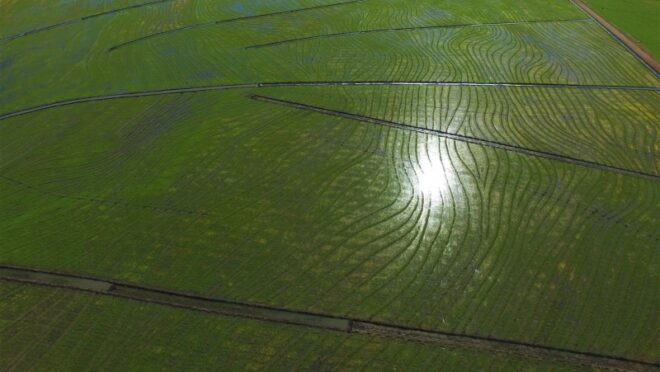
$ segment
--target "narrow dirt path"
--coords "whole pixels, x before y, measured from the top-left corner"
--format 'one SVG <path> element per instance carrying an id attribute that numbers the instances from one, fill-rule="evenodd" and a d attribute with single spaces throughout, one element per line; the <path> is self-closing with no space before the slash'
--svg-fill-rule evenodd
<path id="1" fill-rule="evenodd" d="M 37 269 L 0 265 L 0 279 L 8 281 L 63 288 L 128 299 L 141 302 L 157 304 L 196 311 L 264 321 L 310 327 L 352 334 L 360 334 L 428 344 L 436 344 L 442 347 L 454 347 L 471 349 L 489 353 L 505 353 L 523 357 L 617 371 L 647 371 L 656 370 L 660 365 L 652 363 L 620 357 L 501 339 L 412 328 L 403 326 L 360 319 L 321 314 L 200 296 L 196 294 L 183 293 L 141 286 L 117 281 L 70 274 L 55 273 Z"/>
<path id="2" fill-rule="evenodd" d="M 616 27 L 601 16 L 587 5 L 587 4 L 580 0 L 572 0 L 575 5 L 601 25 L 603 28 L 628 49 L 650 69 L 656 74 L 656 76 L 660 75 L 660 64 L 649 51 L 630 38 Z"/>

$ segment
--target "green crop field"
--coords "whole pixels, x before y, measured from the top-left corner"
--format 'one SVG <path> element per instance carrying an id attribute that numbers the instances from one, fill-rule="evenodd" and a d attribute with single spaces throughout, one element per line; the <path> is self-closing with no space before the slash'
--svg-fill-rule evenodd
<path id="1" fill-rule="evenodd" d="M 390 341 L 296 327 L 194 313 L 153 305 L 90 296 L 59 289 L 46 289 L 0 282 L 0 292 L 7 301 L 0 304 L 2 330 L 3 337 L 11 337 L 13 344 L 0 343 L 0 352 L 13 355 L 2 362 L 6 369 L 64 370 L 98 369 L 135 370 L 194 370 L 217 369 L 219 365 L 229 370 L 272 368 L 288 370 L 293 369 L 416 369 L 443 368 L 457 370 L 490 368 L 501 369 L 517 368 L 544 371 L 571 371 L 570 365 L 488 353 L 466 349 L 449 349 L 408 342 Z M 49 307 L 49 315 L 42 311 L 44 305 Z"/>
<path id="2" fill-rule="evenodd" d="M 656 370 L 660 362 L 658 349 L 660 293 L 660 87 L 658 76 L 569 0 L 354 0 L 227 1 L 223 0 L 0 0 L 0 335 L 0 371 L 121 370 L 587 370 L 591 369 Z M 310 315 L 349 326 L 339 330 L 320 324 L 311 327 L 297 318 Z M 21 270 L 34 276 L 14 277 L 1 270 Z M 57 281 L 43 272 L 64 274 Z M 96 282 L 80 285 L 80 276 Z"/>
<path id="3" fill-rule="evenodd" d="M 631 36 L 652 52 L 655 57 L 660 57 L 660 0 L 583 0 L 587 3 L 600 14 L 606 18 L 620 29 Z"/>

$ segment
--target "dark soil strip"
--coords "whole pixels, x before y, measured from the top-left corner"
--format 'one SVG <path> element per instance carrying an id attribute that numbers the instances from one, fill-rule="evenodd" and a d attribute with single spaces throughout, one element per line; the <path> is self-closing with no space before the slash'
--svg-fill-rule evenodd
<path id="1" fill-rule="evenodd" d="M 0 278 L 10 281 L 78 290 L 139 301 L 216 314 L 310 327 L 355 334 L 360 334 L 428 344 L 437 344 L 442 347 L 466 348 L 491 353 L 504 353 L 525 357 L 613 370 L 636 371 L 652 370 L 657 364 L 620 357 L 558 348 L 495 338 L 466 335 L 411 328 L 359 319 L 305 312 L 227 300 L 145 287 L 112 280 L 106 280 L 83 276 L 57 273 L 0 264 Z"/>
<path id="2" fill-rule="evenodd" d="M 581 0 L 572 0 L 575 5 L 601 25 L 604 29 L 632 53 L 648 68 L 658 76 L 660 73 L 660 64 L 649 51 L 630 38 L 624 33 L 619 30 L 612 24 L 602 17 Z"/>
<path id="3" fill-rule="evenodd" d="M 473 24 L 439 25 L 409 27 L 376 29 L 335 33 L 310 36 L 283 40 L 260 44 L 253 45 L 245 47 L 245 49 L 263 48 L 268 47 L 279 46 L 285 44 L 313 40 L 341 37 L 374 33 L 391 32 L 410 31 L 434 29 L 448 29 L 463 28 L 486 27 L 513 25 L 518 25 L 546 23 L 580 22 L 591 21 L 591 19 L 583 19 L 549 20 L 526 21 L 512 22 L 489 23 Z"/>
<path id="4" fill-rule="evenodd" d="M 568 163 L 574 165 L 605 171 L 617 173 L 628 176 L 632 176 L 656 181 L 660 181 L 660 176 L 607 165 L 548 152 L 531 149 L 504 143 L 436 130 L 417 127 L 411 125 L 394 122 L 326 108 L 315 106 L 269 97 L 257 95 L 249 95 L 248 97 L 255 100 L 280 105 L 300 110 L 309 111 L 342 118 L 352 120 L 404 130 L 442 137 L 457 141 L 495 148 L 541 158 Z"/>
<path id="5" fill-rule="evenodd" d="M 289 82 L 255 83 L 221 85 L 194 87 L 187 87 L 167 89 L 116 94 L 78 98 L 50 103 L 2 114 L 0 114 L 0 120 L 3 120 L 36 112 L 53 108 L 77 104 L 110 100 L 119 99 L 135 98 L 174 94 L 193 93 L 234 89 L 258 88 L 293 87 L 352 86 L 445 86 L 468 87 L 513 88 L 550 88 L 559 89 L 563 88 L 574 89 L 603 90 L 644 91 L 660 92 L 660 87 L 628 86 L 589 85 L 557 84 L 505 83 L 440 82 L 415 82 L 387 81 L 320 81 L 318 82 Z"/>
<path id="6" fill-rule="evenodd" d="M 352 4 L 363 1 L 365 0 L 352 0 L 350 1 L 342 2 L 297 9 L 276 12 L 250 16 L 239 17 L 230 19 L 193 24 L 148 35 L 135 39 L 110 47 L 107 51 L 111 52 L 120 48 L 136 43 L 149 39 L 174 33 L 190 29 L 213 25 L 225 24 L 235 22 L 255 19 L 274 16 L 289 14 L 306 11 Z"/>
<path id="7" fill-rule="evenodd" d="M 34 29 L 17 34 L 1 38 L 0 41 L 5 42 L 14 40 L 23 37 L 61 27 L 71 24 L 102 16 L 113 14 L 133 9 L 174 1 L 175 0 L 156 0 L 154 1 L 148 2 L 125 7 L 102 12 L 73 19 L 59 23 L 39 28 Z"/>

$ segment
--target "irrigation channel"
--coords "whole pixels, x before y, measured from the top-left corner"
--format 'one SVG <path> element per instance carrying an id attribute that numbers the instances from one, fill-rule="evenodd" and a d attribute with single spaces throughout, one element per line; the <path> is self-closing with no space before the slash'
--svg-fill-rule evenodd
<path id="1" fill-rule="evenodd" d="M 62 288 L 87 292 L 96 295 L 108 296 L 202 312 L 227 316 L 322 329 L 330 331 L 397 339 L 402 341 L 434 344 L 443 347 L 472 349 L 490 353 L 503 353 L 594 368 L 622 371 L 644 371 L 658 369 L 658 364 L 595 353 L 558 348 L 509 340 L 413 328 L 394 324 L 347 317 L 342 317 L 248 303 L 148 287 L 118 281 L 71 274 L 58 273 L 36 269 L 6 265 L 0 265 L 0 279 L 7 281 Z"/>

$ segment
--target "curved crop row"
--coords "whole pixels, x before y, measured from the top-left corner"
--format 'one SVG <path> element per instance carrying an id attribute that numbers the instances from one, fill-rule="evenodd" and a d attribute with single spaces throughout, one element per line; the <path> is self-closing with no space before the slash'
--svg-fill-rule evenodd
<path id="1" fill-rule="evenodd" d="M 83 273 L 291 308 L 364 318 L 454 332 L 502 338 L 649 360 L 653 354 L 651 328 L 645 327 L 654 315 L 652 299 L 658 278 L 654 270 L 658 240 L 655 216 L 660 203 L 656 183 L 412 132 L 252 101 L 237 91 L 136 99 L 65 107 L 6 120 L 0 128 L 1 148 L 13 157 L 3 164 L 2 174 L 23 183 L 23 187 L 0 178 L 1 188 L 12 191 L 1 225 L 4 249 L 0 261 Z M 10 212 L 28 209 L 30 218 Z"/>
<path id="2" fill-rule="evenodd" d="M 267 88 L 261 93 L 280 98 L 350 113 L 424 128 L 511 144 L 654 174 L 660 174 L 657 121 L 660 121 L 660 114 L 656 102 L 660 96 L 657 92 L 622 91 L 570 88 L 554 89 L 527 87 L 395 86 L 323 86 L 323 87 Z"/>

